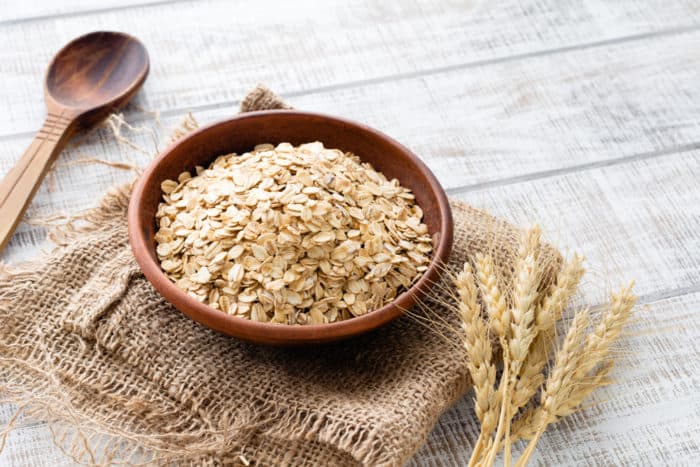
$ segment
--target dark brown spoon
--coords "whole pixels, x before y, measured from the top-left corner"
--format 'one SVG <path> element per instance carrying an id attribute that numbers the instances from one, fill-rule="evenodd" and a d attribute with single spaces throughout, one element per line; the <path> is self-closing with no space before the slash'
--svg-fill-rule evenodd
<path id="1" fill-rule="evenodd" d="M 128 102 L 143 83 L 149 71 L 149 60 L 145 46 L 134 37 L 119 32 L 93 32 L 75 39 L 58 52 L 50 64 L 45 77 L 44 95 L 48 112 L 44 123 L 25 153 L 0 183 L 0 251 L 6 245 L 50 166 L 77 130 L 91 127 Z"/>

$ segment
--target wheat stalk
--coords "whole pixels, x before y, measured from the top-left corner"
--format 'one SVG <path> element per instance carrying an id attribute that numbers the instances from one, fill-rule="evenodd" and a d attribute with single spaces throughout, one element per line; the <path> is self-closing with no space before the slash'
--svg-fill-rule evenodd
<path id="1" fill-rule="evenodd" d="M 609 384 L 613 361 L 609 358 L 612 343 L 619 338 L 623 326 L 630 317 L 635 300 L 631 284 L 612 296 L 611 303 L 595 327 L 588 333 L 591 316 L 588 309 L 579 310 L 574 316 L 562 344 L 555 353 L 553 365 L 545 378 L 546 367 L 553 349 L 556 325 L 584 275 L 583 257 L 575 254 L 560 270 L 553 285 L 544 292 L 540 292 L 541 273 L 539 263 L 540 229 L 535 227 L 525 232 L 519 247 L 510 302 L 502 293 L 493 259 L 484 253 L 475 255 L 474 270 L 468 262 L 453 281 L 459 296 L 459 313 L 463 328 L 464 343 L 469 361 L 468 368 L 475 387 L 475 411 L 481 423 L 481 429 L 469 465 L 493 465 L 496 455 L 504 447 L 504 465 L 511 465 L 511 444 L 520 439 L 531 440 L 515 466 L 526 465 L 546 427 L 552 423 L 580 409 L 585 399 L 597 388 Z M 502 351 L 503 372 L 496 388 L 496 366 L 490 339 L 492 334 L 498 338 Z M 542 391 L 539 402 L 521 411 L 533 398 L 540 387 Z M 481 292 L 484 314 L 479 306 L 477 288 Z"/>
<path id="2" fill-rule="evenodd" d="M 493 388 L 496 381 L 496 368 L 492 361 L 491 339 L 485 338 L 489 331 L 485 323 L 481 318 L 481 310 L 477 302 L 477 296 L 471 266 L 467 263 L 454 281 L 460 298 L 460 317 L 464 326 L 465 344 L 469 357 L 469 362 L 468 366 L 476 394 L 476 413 L 482 423 L 486 422 L 484 416 L 488 413 L 489 403 L 494 392 Z"/>
<path id="3" fill-rule="evenodd" d="M 511 465 L 511 444 L 519 439 L 531 440 L 515 465 L 526 465 L 546 427 L 552 423 L 580 409 L 586 398 L 597 388 L 609 384 L 613 362 L 610 358 L 611 345 L 619 337 L 623 326 L 629 318 L 635 301 L 630 285 L 612 296 L 611 303 L 589 334 L 591 316 L 588 309 L 579 310 L 573 318 L 561 345 L 555 353 L 552 367 L 547 369 L 554 344 L 557 324 L 583 277 L 583 256 L 575 255 L 561 267 L 552 286 L 541 292 L 540 282 L 543 276 L 540 261 L 540 229 L 535 227 L 525 232 L 520 243 L 509 297 L 503 295 L 493 258 L 485 254 L 475 254 L 473 266 L 468 262 L 452 281 L 457 293 L 447 293 L 457 299 L 457 308 L 462 325 L 463 346 L 468 358 L 468 368 L 475 391 L 475 412 L 481 423 L 481 430 L 468 465 L 493 465 L 498 452 L 503 448 L 505 465 Z M 502 353 L 494 354 L 491 337 L 498 338 Z M 498 354 L 503 366 L 501 378 L 496 382 Z M 542 392 L 538 402 L 528 405 L 541 387 Z"/>
<path id="4" fill-rule="evenodd" d="M 476 256 L 476 282 L 479 287 L 488 318 L 489 327 L 498 338 L 503 354 L 507 357 L 507 344 L 510 331 L 511 312 L 506 303 L 505 297 L 500 290 L 493 260 L 490 256 L 479 253 Z M 502 432 L 502 420 L 505 415 L 502 409 L 502 402 L 505 390 L 506 390 L 503 378 L 498 389 L 494 394 L 493 399 L 485 416 L 491 422 L 497 422 L 483 425 L 469 465 L 474 465 L 478 460 L 485 443 L 489 439 L 487 449 L 491 444 L 490 435 L 494 428 L 498 427 L 496 438 L 500 437 Z M 508 370 L 506 365 L 505 374 Z"/>

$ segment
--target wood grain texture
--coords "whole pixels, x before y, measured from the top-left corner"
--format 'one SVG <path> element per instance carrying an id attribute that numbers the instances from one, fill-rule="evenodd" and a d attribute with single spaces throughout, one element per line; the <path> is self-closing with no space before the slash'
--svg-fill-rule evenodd
<path id="1" fill-rule="evenodd" d="M 422 77 L 290 97 L 300 107 L 336 113 L 365 121 L 395 136 L 433 164 L 433 169 L 449 189 L 499 178 L 596 162 L 643 153 L 668 150 L 697 142 L 697 131 L 700 126 L 693 103 L 700 92 L 697 88 L 699 56 L 682 52 L 700 38 L 699 31 L 505 63 L 480 66 L 467 73 L 458 70 Z M 205 122 L 231 115 L 233 104 L 219 108 L 195 112 L 198 118 Z M 650 88 L 654 93 L 647 99 L 635 99 Z M 4 140 L 9 146 L 25 135 Z M 163 119 L 166 123 L 178 120 L 179 116 Z"/>
<path id="2" fill-rule="evenodd" d="M 11 23 L 16 24 L 37 21 L 44 19 L 69 16 L 102 14 L 109 11 L 128 8 L 142 5 L 157 6 L 166 5 L 176 0 L 102 0 L 98 3 L 90 0 L 64 0 L 59 2 L 37 1 L 18 2 L 14 0 L 0 0 L 0 23 Z"/>
<path id="3" fill-rule="evenodd" d="M 51 431 L 46 424 L 38 423 L 20 417 L 15 423 L 15 429 L 9 434 L 5 448 L 0 455 L 0 466 L 64 467 L 76 465 L 53 443 Z M 0 426 L 4 427 L 15 414 L 17 407 L 12 404 L 2 404 L 0 408 Z"/>
<path id="4" fill-rule="evenodd" d="M 296 2 L 221 0 L 109 11 L 98 15 L 52 18 L 34 22 L 0 25 L 0 34 L 5 40 L 2 54 L 3 86 L 0 90 L 0 106 L 7 110 L 0 115 L 0 134 L 30 132 L 40 125 L 42 113 L 38 91 L 45 65 L 58 46 L 79 34 L 100 29 L 127 31 L 143 40 L 154 59 L 152 75 L 139 102 L 141 106 L 162 111 L 221 105 L 239 97 L 253 84 L 261 81 L 283 93 L 304 93 L 313 90 L 372 80 L 391 80 L 397 76 L 417 74 L 482 61 L 498 61 L 522 55 L 547 53 L 553 49 L 563 49 L 696 26 L 700 17 L 698 7 L 690 0 L 649 0 L 641 4 L 634 0 L 582 2 L 574 0 L 533 0 L 525 2 L 470 0 L 392 2 L 303 0 Z"/>
<path id="5" fill-rule="evenodd" d="M 599 1 L 580 2 L 567 0 L 405 2 L 386 5 L 366 0 L 352 2 L 305 0 L 286 7 L 271 2 L 211 1 L 112 9 L 110 0 L 99 14 L 80 15 L 82 0 L 61 3 L 28 2 L 0 20 L 2 87 L 0 91 L 0 175 L 7 172 L 43 119 L 40 86 L 46 62 L 60 45 L 81 32 L 101 28 L 126 30 L 144 39 L 154 62 L 153 73 L 138 101 L 139 106 L 164 111 L 162 135 L 191 108 L 202 123 L 229 116 L 241 94 L 259 80 L 284 93 L 299 108 L 329 112 L 364 121 L 391 134 L 416 151 L 454 194 L 522 225 L 538 221 L 557 245 L 585 252 L 592 274 L 581 301 L 599 303 L 606 288 L 635 277 L 645 305 L 631 335 L 624 342 L 624 361 L 614 373 L 620 385 L 596 394 L 596 406 L 550 430 L 542 441 L 533 465 L 692 465 L 700 463 L 698 386 L 700 322 L 696 311 L 700 301 L 700 192 L 696 181 L 700 172 L 698 17 L 700 8 L 693 0 Z M 100 165 L 78 164 L 81 159 L 95 157 L 118 163 L 145 163 L 150 156 L 113 142 L 109 130 L 94 131 L 64 153 L 53 176 L 43 185 L 28 213 L 29 219 L 88 208 L 112 185 L 133 178 L 130 172 Z M 467 396 L 443 416 L 423 449 L 417 453 L 412 465 L 463 465 L 476 434 L 471 398 Z M 52 444 L 47 426 L 34 423 L 12 434 L 0 459 L 0 465 L 71 465 Z M 35 256 L 45 236 L 45 228 L 22 223 L 2 259 L 12 262 Z M 155 147 L 150 133 L 129 135 L 149 152 Z M 0 404 L 0 426 L 10 417 L 12 407 Z M 134 106 L 125 112 L 129 119 L 143 120 L 143 114 Z"/>
<path id="6" fill-rule="evenodd" d="M 49 169 L 67 142 L 70 136 L 68 130 L 73 120 L 49 113 L 43 125 L 22 156 L 13 167 L 0 181 L 0 217 L 4 220 L 0 226 L 0 251 L 7 244 Z"/>
<path id="7" fill-rule="evenodd" d="M 700 221 L 700 192 L 697 188 L 697 180 L 700 169 L 700 151 L 688 151 L 664 157 L 642 160 L 515 183 L 467 191 L 456 196 L 522 226 L 538 223 L 543 229 L 547 238 L 564 251 L 578 251 L 586 256 L 591 283 L 585 283 L 581 286 L 588 304 L 604 302 L 605 288 L 618 286 L 632 279 L 636 279 L 635 293 L 652 298 L 668 293 L 681 293 L 700 285 L 700 243 L 697 238 Z"/>

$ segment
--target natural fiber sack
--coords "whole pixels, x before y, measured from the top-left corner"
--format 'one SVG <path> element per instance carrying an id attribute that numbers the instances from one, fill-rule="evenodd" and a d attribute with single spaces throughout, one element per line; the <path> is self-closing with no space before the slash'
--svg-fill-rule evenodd
<path id="1" fill-rule="evenodd" d="M 250 463 L 257 465 L 401 465 L 421 446 L 440 414 L 467 391 L 470 382 L 458 340 L 428 324 L 437 317 L 454 320 L 441 302 L 449 297 L 426 301 L 432 307 L 430 315 L 405 316 L 372 333 L 342 343 L 301 349 L 273 348 L 248 344 L 204 328 L 174 309 L 154 290 L 139 271 L 128 246 L 126 214 L 130 187 L 125 187 L 107 195 L 97 207 L 79 220 L 53 233 L 59 244 L 50 255 L 13 272 L 0 272 L 0 383 L 3 395 L 30 415 L 50 422 L 60 446 L 81 463 L 133 462 Z M 477 252 L 491 252 L 504 279 L 508 281 L 520 232 L 515 227 L 456 200 L 452 202 L 456 238 L 449 267 L 458 267 Z M 242 111 L 286 107 L 265 88 L 257 88 L 243 100 Z M 555 264 L 559 254 L 548 248 L 540 255 L 545 264 Z"/>

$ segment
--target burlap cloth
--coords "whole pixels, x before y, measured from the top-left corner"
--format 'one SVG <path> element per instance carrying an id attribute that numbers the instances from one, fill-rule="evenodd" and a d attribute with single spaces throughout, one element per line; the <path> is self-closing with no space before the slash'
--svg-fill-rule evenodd
<path id="1" fill-rule="evenodd" d="M 432 312 L 404 317 L 376 331 L 353 340 L 320 347 L 297 349 L 260 347 L 218 334 L 193 322 L 165 302 L 139 272 L 128 245 L 126 213 L 130 189 L 123 188 L 107 195 L 98 207 L 77 221 L 53 233 L 59 244 L 50 255 L 13 272 L 4 271 L 0 279 L 0 384 L 6 400 L 14 400 L 25 413 L 49 421 L 59 445 L 78 461 L 89 463 L 128 461 L 273 465 L 401 465 L 422 445 L 440 414 L 470 388 L 462 352 L 438 321 L 446 319 L 457 328 L 450 311 L 433 299 L 428 302 Z M 507 282 L 519 233 L 515 227 L 454 199 L 455 239 L 450 265 L 460 265 L 479 251 L 492 253 Z M 284 103 L 264 88 L 257 88 L 243 102 L 242 111 L 285 107 Z M 559 257 L 552 248 L 542 254 L 545 260 Z M 426 319 L 436 323 L 432 330 L 425 327 Z"/>

